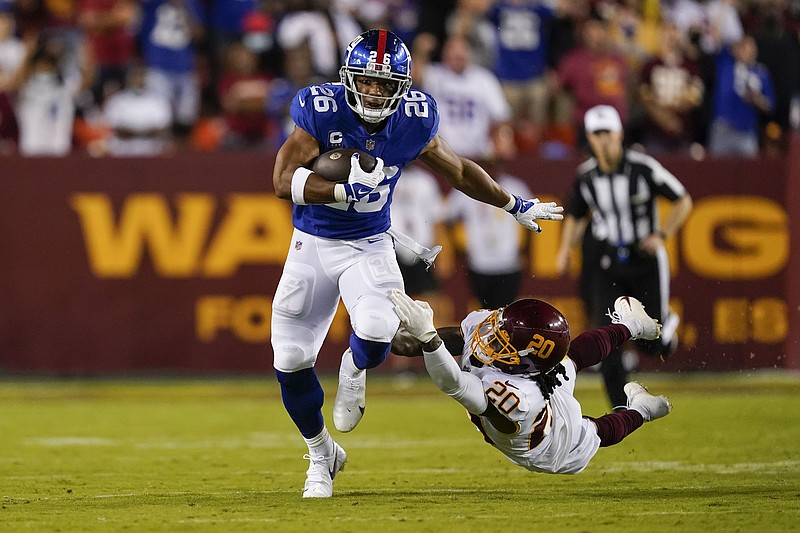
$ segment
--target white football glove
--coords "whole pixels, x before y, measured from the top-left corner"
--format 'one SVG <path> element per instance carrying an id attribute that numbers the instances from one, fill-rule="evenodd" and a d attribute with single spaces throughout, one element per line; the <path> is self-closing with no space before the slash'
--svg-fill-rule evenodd
<path id="1" fill-rule="evenodd" d="M 408 333 L 419 340 L 423 343 L 427 343 L 437 335 L 436 329 L 433 323 L 433 311 L 427 302 L 421 301 L 415 301 L 403 292 L 396 289 L 392 289 L 390 296 L 395 305 L 395 311 L 400 319 L 402 327 L 404 327 Z"/>
<path id="2" fill-rule="evenodd" d="M 359 201 L 373 191 L 385 177 L 383 170 L 384 166 L 384 162 L 381 157 L 376 158 L 376 164 L 372 172 L 366 172 L 361 167 L 358 153 L 354 153 L 351 157 L 351 168 L 347 184 L 343 184 L 346 194 L 346 201 Z"/>
<path id="3" fill-rule="evenodd" d="M 541 203 L 537 197 L 526 201 L 514 194 L 513 199 L 515 203 L 504 208 L 523 226 L 538 233 L 542 231 L 540 226 L 534 220 L 563 220 L 564 216 L 560 213 L 565 209 L 561 206 L 559 206 L 554 202 Z"/>

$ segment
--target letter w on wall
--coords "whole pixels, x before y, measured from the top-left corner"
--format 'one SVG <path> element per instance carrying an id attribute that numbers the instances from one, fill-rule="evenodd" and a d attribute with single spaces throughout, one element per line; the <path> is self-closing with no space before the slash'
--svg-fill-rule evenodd
<path id="1" fill-rule="evenodd" d="M 134 276 L 140 264 L 146 244 L 155 270 L 164 277 L 189 277 L 195 274 L 200 266 L 200 259 L 209 231 L 215 208 L 215 198 L 210 194 L 181 194 L 176 201 L 176 216 L 174 221 L 167 201 L 163 195 L 153 193 L 133 194 L 126 198 L 121 209 L 119 220 L 115 220 L 113 205 L 108 195 L 96 193 L 80 193 L 73 196 L 71 203 L 74 210 L 78 213 L 86 244 L 88 261 L 92 272 L 99 277 L 114 278 L 126 278 Z"/>

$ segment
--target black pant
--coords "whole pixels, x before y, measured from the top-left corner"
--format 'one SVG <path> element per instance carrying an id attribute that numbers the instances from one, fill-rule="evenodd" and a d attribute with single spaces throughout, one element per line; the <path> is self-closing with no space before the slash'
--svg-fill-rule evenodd
<path id="1" fill-rule="evenodd" d="M 468 276 L 473 293 L 479 301 L 482 308 L 489 309 L 496 309 L 507 305 L 514 301 L 519 293 L 521 282 L 521 271 L 506 274 L 490 275 L 477 273 L 468 269 Z"/>
<path id="2" fill-rule="evenodd" d="M 641 251 L 637 247 L 617 248 L 601 244 L 596 250 L 596 256 L 591 264 L 586 266 L 584 283 L 586 289 L 584 299 L 587 304 L 587 315 L 594 326 L 607 324 L 610 320 L 606 313 L 612 311 L 615 300 L 621 296 L 632 296 L 641 301 L 649 315 L 664 322 L 668 301 L 668 295 L 662 295 L 662 279 L 668 279 L 669 274 L 667 261 Z M 601 364 L 601 372 L 612 407 L 624 406 L 627 400 L 623 388 L 628 379 L 628 373 L 623 364 L 621 348 L 615 348 Z M 636 342 L 645 355 L 658 356 L 663 354 L 666 349 L 658 340 L 652 341 L 641 340 Z"/>
<path id="3" fill-rule="evenodd" d="M 439 288 L 439 283 L 432 267 L 430 270 L 425 263 L 421 260 L 409 265 L 397 261 L 404 281 L 405 292 L 410 296 L 414 296 L 429 292 L 437 291 Z"/>

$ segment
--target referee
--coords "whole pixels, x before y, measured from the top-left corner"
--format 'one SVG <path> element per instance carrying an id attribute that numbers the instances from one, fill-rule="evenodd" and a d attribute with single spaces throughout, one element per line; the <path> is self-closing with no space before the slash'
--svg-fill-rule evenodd
<path id="1" fill-rule="evenodd" d="M 570 248 L 581 239 L 581 230 L 588 223 L 588 234 L 583 241 L 584 246 L 591 242 L 591 249 L 583 253 L 582 294 L 591 326 L 599 326 L 609 319 L 605 316 L 618 296 L 629 295 L 638 298 L 652 316 L 660 317 L 663 327 L 661 339 L 653 341 L 639 341 L 640 348 L 649 355 L 668 357 L 676 348 L 678 316 L 669 310 L 669 261 L 663 241 L 678 232 L 692 208 L 692 199 L 679 180 L 652 157 L 623 148 L 623 127 L 618 113 L 612 106 L 600 105 L 587 110 L 584 119 L 586 136 L 594 157 L 580 165 L 567 204 L 560 246 L 557 256 L 557 269 L 562 274 L 568 269 Z M 623 388 L 628 379 L 619 348 L 602 363 L 601 370 L 612 407 L 625 406 L 626 398 Z M 661 226 L 657 203 L 659 195 L 672 202 L 672 206 Z"/>

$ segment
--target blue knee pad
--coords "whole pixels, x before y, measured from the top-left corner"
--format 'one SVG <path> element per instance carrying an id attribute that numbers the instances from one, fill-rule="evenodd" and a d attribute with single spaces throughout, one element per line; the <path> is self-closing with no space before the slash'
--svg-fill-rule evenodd
<path id="1" fill-rule="evenodd" d="M 287 373 L 276 370 L 277 379 L 280 384 L 283 403 L 288 413 L 304 437 L 311 438 L 319 434 L 325 426 L 321 410 L 324 402 L 324 392 L 313 368 L 308 368 L 295 372 Z"/>
<path id="2" fill-rule="evenodd" d="M 391 343 L 365 340 L 360 338 L 353 332 L 350 337 L 350 346 L 353 355 L 353 359 L 356 367 L 362 369 L 368 369 L 376 367 L 382 363 L 387 357 L 391 347 Z"/>

